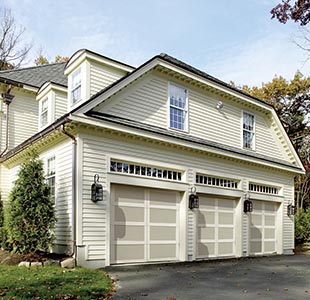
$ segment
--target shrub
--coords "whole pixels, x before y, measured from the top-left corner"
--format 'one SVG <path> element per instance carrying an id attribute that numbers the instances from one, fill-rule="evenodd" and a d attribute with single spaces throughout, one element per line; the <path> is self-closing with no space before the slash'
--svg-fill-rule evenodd
<path id="1" fill-rule="evenodd" d="M 5 241 L 6 237 L 5 238 L 4 221 L 4 209 L 3 202 L 1 198 L 1 193 L 0 195 L 0 248 L 4 246 L 3 245 Z"/>
<path id="2" fill-rule="evenodd" d="M 43 170 L 43 164 L 41 160 L 34 157 L 22 165 L 18 174 L 18 178 L 15 182 L 12 190 L 9 196 L 6 224 L 8 239 L 8 243 L 10 243 L 14 252 L 23 253 L 34 252 L 40 250 L 47 251 L 51 245 L 54 239 L 53 231 L 56 221 L 54 207 L 50 195 L 50 189 L 45 180 Z"/>
<path id="3" fill-rule="evenodd" d="M 295 217 L 295 240 L 296 244 L 302 244 L 308 242 L 310 242 L 310 208 L 305 211 L 303 209 L 299 209 L 296 214 Z"/>

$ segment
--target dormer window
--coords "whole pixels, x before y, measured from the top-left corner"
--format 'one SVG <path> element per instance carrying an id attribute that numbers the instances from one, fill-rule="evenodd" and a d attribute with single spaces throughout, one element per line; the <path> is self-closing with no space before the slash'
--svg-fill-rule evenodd
<path id="1" fill-rule="evenodd" d="M 73 105 L 79 101 L 80 101 L 82 97 L 81 88 L 81 68 L 79 68 L 72 74 L 71 89 L 70 95 L 71 97 L 71 104 Z"/>
<path id="2" fill-rule="evenodd" d="M 169 86 L 169 126 L 170 128 L 179 130 L 183 131 L 187 131 L 188 123 L 188 93 L 186 88 L 173 84 L 170 83 Z"/>
<path id="3" fill-rule="evenodd" d="M 40 128 L 41 128 L 45 127 L 48 123 L 48 103 L 49 105 L 48 100 L 48 96 L 41 101 L 40 116 Z"/>
<path id="4" fill-rule="evenodd" d="M 255 150 L 255 117 L 253 114 L 243 111 L 242 124 L 243 145 L 243 148 L 248 149 Z"/>

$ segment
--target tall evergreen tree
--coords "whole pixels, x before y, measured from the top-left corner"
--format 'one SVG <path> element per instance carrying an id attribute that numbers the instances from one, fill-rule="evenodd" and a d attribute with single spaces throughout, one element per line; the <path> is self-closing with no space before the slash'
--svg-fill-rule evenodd
<path id="1" fill-rule="evenodd" d="M 54 239 L 53 229 L 56 221 L 54 208 L 50 194 L 50 189 L 45 181 L 42 161 L 36 158 L 32 158 L 22 165 L 18 174 L 18 178 L 15 182 L 14 186 L 9 196 L 7 221 L 8 240 L 12 247 L 14 252 L 21 253 L 35 252 L 41 250 L 48 250 Z"/>

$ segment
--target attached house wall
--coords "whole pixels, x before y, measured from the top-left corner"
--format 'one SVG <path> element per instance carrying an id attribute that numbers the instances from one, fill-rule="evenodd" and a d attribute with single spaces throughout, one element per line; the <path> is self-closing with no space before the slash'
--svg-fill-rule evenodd
<path id="1" fill-rule="evenodd" d="M 109 67 L 92 61 L 89 63 L 90 67 L 90 96 L 92 96 L 98 92 L 111 84 L 119 79 L 125 75 L 126 75 L 126 71 L 122 71 L 112 67 Z"/>
<path id="2" fill-rule="evenodd" d="M 193 136 L 234 147 L 241 148 L 242 138 L 241 126 L 243 109 L 255 115 L 256 126 L 255 128 L 256 132 L 255 136 L 256 142 L 255 153 L 262 154 L 271 157 L 284 160 L 288 159 L 287 153 L 283 150 L 283 146 L 269 120 L 272 115 L 257 110 L 253 107 L 245 106 L 214 94 L 208 91 L 200 90 L 180 81 L 176 81 L 160 76 L 155 71 L 132 84 L 131 88 L 123 90 L 110 99 L 98 106 L 95 110 L 117 116 L 164 128 L 168 128 L 169 107 L 168 100 L 168 86 L 169 82 L 173 82 L 188 88 L 189 108 L 189 127 L 188 134 Z M 215 108 L 219 101 L 223 101 L 223 109 L 220 111 Z"/>
<path id="3" fill-rule="evenodd" d="M 10 92 L 15 96 L 12 102 L 9 106 L 9 149 L 12 149 L 37 132 L 38 109 L 38 104 L 36 100 L 34 94 L 22 92 L 14 89 Z M 6 133 L 6 105 L 2 103 L 1 106 L 2 108 L 0 112 L 1 132 L 1 141 L 0 143 L 1 147 L 1 151 L 3 151 L 5 147 Z"/>
<path id="4" fill-rule="evenodd" d="M 78 249 L 78 259 L 82 265 L 91 265 L 95 263 L 99 266 L 107 264 L 109 259 L 110 217 L 110 191 L 111 185 L 117 178 L 121 178 L 120 183 L 124 183 L 170 189 L 177 189 L 184 192 L 185 196 L 182 210 L 186 212 L 183 219 L 186 238 L 183 245 L 187 245 L 182 256 L 184 261 L 195 256 L 195 212 L 187 209 L 186 201 L 190 185 L 195 184 L 199 192 L 223 195 L 238 194 L 240 199 L 244 192 L 248 190 L 249 181 L 259 182 L 263 184 L 281 187 L 280 195 L 273 196 L 251 193 L 252 199 L 276 201 L 280 204 L 278 221 L 284 219 L 283 237 L 281 229 L 278 238 L 278 253 L 291 252 L 294 246 L 292 237 L 293 231 L 293 221 L 286 214 L 286 207 L 293 199 L 292 176 L 288 173 L 282 172 L 269 168 L 264 168 L 239 162 L 211 156 L 200 153 L 195 153 L 149 142 L 140 141 L 110 134 L 99 134 L 95 135 L 90 133 L 80 133 L 79 136 L 81 161 L 79 167 L 83 172 L 83 177 L 79 179 L 79 189 L 82 196 L 78 205 L 78 244 L 83 246 Z M 147 164 L 154 166 L 169 166 L 185 171 L 185 176 L 181 183 L 170 182 L 163 180 L 137 177 L 128 175 L 122 175 L 116 176 L 109 171 L 109 163 L 111 158 L 132 162 Z M 225 189 L 200 187 L 195 181 L 196 172 L 224 177 L 240 179 L 241 185 L 237 192 Z M 104 201 L 95 203 L 90 200 L 90 189 L 95 174 L 99 174 L 101 183 L 104 189 Z M 247 231 L 246 227 L 247 217 L 244 213 L 238 228 L 240 242 L 238 246 L 238 256 L 247 255 Z M 242 209 L 240 205 L 240 215 Z"/>

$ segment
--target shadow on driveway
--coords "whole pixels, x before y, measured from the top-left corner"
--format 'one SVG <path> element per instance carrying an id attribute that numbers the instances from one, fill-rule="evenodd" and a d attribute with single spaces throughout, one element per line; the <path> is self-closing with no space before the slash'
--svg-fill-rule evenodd
<path id="1" fill-rule="evenodd" d="M 297 255 L 293 256 L 279 256 L 252 258 L 233 259 L 227 260 L 153 265 L 133 266 L 119 266 L 111 267 L 104 269 L 117 281 L 116 285 L 117 293 L 111 298 L 117 300 L 187 300 L 206 299 L 210 300 L 227 299 L 232 300 L 249 299 L 253 300 L 258 299 L 283 300 L 288 299 L 301 300 L 305 299 L 310 300 L 310 256 L 304 255 Z"/>

